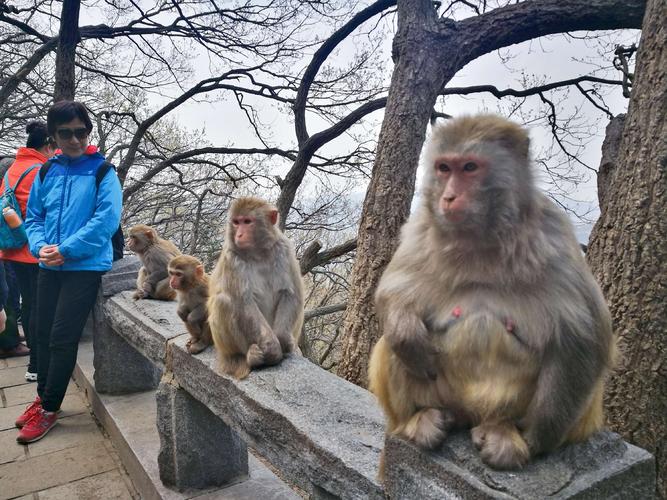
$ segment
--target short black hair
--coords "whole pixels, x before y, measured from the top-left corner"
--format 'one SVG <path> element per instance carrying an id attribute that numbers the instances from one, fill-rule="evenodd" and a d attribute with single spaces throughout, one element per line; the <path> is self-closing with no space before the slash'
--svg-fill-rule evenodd
<path id="1" fill-rule="evenodd" d="M 27 123 L 26 130 L 28 137 L 26 143 L 26 147 L 34 149 L 40 149 L 48 143 L 50 142 L 46 123 L 40 120 L 35 120 Z"/>
<path id="2" fill-rule="evenodd" d="M 49 108 L 47 115 L 47 127 L 49 135 L 54 136 L 58 125 L 66 123 L 78 118 L 83 122 L 89 134 L 92 130 L 93 126 L 86 108 L 82 103 L 75 101 L 63 100 L 56 103 Z"/>

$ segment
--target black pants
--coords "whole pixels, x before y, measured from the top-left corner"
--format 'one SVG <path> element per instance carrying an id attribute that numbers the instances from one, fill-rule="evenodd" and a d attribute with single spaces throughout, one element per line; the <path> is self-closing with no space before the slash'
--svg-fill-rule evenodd
<path id="1" fill-rule="evenodd" d="M 41 398 L 43 408 L 47 411 L 57 411 L 60 407 L 76 362 L 79 341 L 89 313 L 94 305 L 103 272 L 89 271 L 53 271 L 40 268 L 37 289 L 37 313 L 38 361 L 38 394 Z"/>
<path id="2" fill-rule="evenodd" d="M 13 308 L 12 291 L 13 286 L 15 295 L 19 295 L 16 285 L 13 281 L 14 276 L 11 265 L 8 261 L 0 261 L 0 265 L 2 265 L 4 269 L 5 280 L 7 288 L 7 298 L 4 307 L 8 316 L 7 319 L 5 330 L 0 332 L 0 350 L 9 350 L 13 349 L 20 343 L 19 334 L 16 322 L 17 311 Z"/>
<path id="3" fill-rule="evenodd" d="M 6 314 L 6 321 L 5 330 L 0 332 L 0 350 L 11 350 L 18 346 L 20 342 L 19 336 L 19 332 L 17 324 L 16 312 L 12 308 L 11 304 L 6 303 L 4 307 Z"/>
<path id="4" fill-rule="evenodd" d="M 16 276 L 21 297 L 21 317 L 27 345 L 30 349 L 30 357 L 27 371 L 33 373 L 37 373 L 37 356 L 38 346 L 36 330 L 36 316 L 35 311 L 37 292 L 37 285 L 39 268 L 38 264 L 32 264 L 13 261 L 12 266 Z"/>

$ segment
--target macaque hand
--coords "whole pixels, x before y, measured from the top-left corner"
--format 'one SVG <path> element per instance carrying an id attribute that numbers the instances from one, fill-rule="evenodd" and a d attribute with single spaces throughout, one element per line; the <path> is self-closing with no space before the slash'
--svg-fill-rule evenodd
<path id="1" fill-rule="evenodd" d="M 427 331 L 422 332 L 416 332 L 411 336 L 407 336 L 403 334 L 389 336 L 387 339 L 394 352 L 402 362 L 407 371 L 415 377 L 420 379 L 435 380 L 437 373 L 437 366 L 438 354 L 436 348 L 431 344 Z"/>
<path id="2" fill-rule="evenodd" d="M 259 346 L 263 354 L 265 364 L 274 364 L 278 362 L 282 359 L 282 349 L 277 337 L 275 335 L 273 331 L 268 327 L 263 327 L 260 333 Z"/>
<path id="3" fill-rule="evenodd" d="M 146 291 L 137 289 L 134 293 L 132 297 L 134 300 L 138 300 L 148 298 L 149 294 Z"/>

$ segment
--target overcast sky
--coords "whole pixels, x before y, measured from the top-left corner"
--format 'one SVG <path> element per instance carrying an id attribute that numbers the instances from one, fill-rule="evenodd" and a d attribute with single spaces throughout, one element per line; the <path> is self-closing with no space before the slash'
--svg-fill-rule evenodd
<path id="1" fill-rule="evenodd" d="M 638 41 L 639 31 L 614 32 L 611 38 L 578 40 L 584 33 L 574 33 L 575 37 L 559 36 L 539 39 L 486 55 L 471 63 L 455 76 L 449 86 L 464 86 L 488 84 L 501 88 L 523 88 L 521 80 L 532 75 L 542 84 L 596 72 L 597 66 L 589 61 L 596 61 L 597 65 L 610 67 L 615 43 L 627 45 Z M 245 118 L 230 94 L 226 94 L 226 100 L 212 104 L 190 101 L 172 112 L 168 117 L 176 117 L 183 126 L 194 129 L 205 128 L 209 142 L 216 146 L 229 145 L 247 147 L 261 145 L 253 136 Z M 574 89 L 557 111 L 563 117 L 579 108 L 578 117 L 585 119 L 596 116 L 591 122 L 594 137 L 580 152 L 579 158 L 585 163 L 596 168 L 599 164 L 601 144 L 608 119 L 594 110 L 581 94 Z M 257 100 L 257 104 L 262 110 L 262 121 L 270 126 L 273 132 L 274 145 L 294 148 L 296 142 L 292 123 L 280 112 L 263 101 Z M 455 116 L 497 110 L 499 101 L 488 94 L 478 94 L 467 98 L 450 97 L 439 110 Z M 569 206 L 579 206 L 582 213 L 597 205 L 595 175 L 582 168 L 583 180 L 570 196 Z M 551 144 L 552 139 L 543 122 L 528 125 L 533 143 L 533 152 L 538 155 Z M 622 95 L 620 88 L 614 88 L 603 97 L 613 114 L 626 112 L 628 101 Z M 354 54 L 359 39 L 352 38 L 340 46 L 333 61 L 343 64 Z M 192 54 L 197 77 L 204 78 L 210 77 L 208 56 Z M 391 38 L 387 37 L 382 56 L 386 62 L 385 81 L 389 82 L 392 69 L 390 56 Z M 103 22 L 95 13 L 82 10 L 81 15 L 82 24 Z M 376 136 L 382 119 L 382 111 L 378 111 L 368 118 Z M 309 117 L 308 130 L 311 135 L 327 125 Z M 342 136 L 330 146 L 344 151 L 350 148 L 344 143 L 350 139 Z M 528 98 L 525 105 L 537 109 L 541 100 L 537 96 Z M 318 34 L 323 39 L 334 29 L 329 25 L 322 25 Z M 595 76 L 620 79 L 619 72 L 603 73 L 599 69 Z M 150 102 L 157 107 L 165 103 L 165 99 L 153 95 Z M 363 197 L 365 186 L 359 186 L 356 196 Z M 304 54 L 304 67 L 309 59 L 309 54 Z M 588 228 L 584 228 L 582 234 L 587 233 Z"/>

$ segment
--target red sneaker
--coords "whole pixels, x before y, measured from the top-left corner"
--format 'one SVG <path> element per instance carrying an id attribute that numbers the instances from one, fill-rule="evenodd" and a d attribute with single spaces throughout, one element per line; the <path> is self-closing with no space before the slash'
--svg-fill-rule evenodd
<path id="1" fill-rule="evenodd" d="M 45 436 L 48 432 L 57 422 L 57 413 L 55 412 L 48 413 L 40 408 L 24 426 L 20 431 L 16 439 L 18 443 L 25 444 L 35 442 Z"/>
<path id="2" fill-rule="evenodd" d="M 41 410 L 41 399 L 38 395 L 34 402 L 29 405 L 23 413 L 19 416 L 15 422 L 15 426 L 20 429 L 28 422 L 37 411 Z"/>

